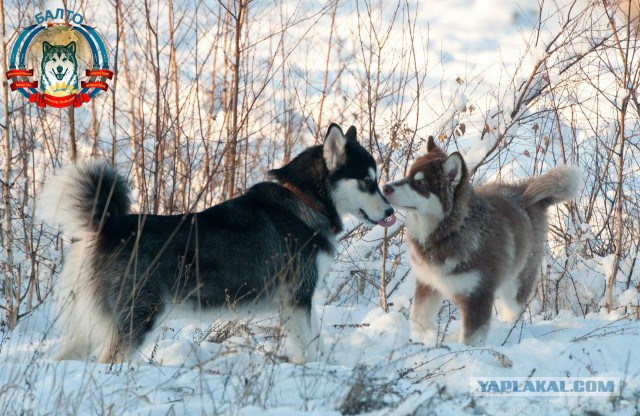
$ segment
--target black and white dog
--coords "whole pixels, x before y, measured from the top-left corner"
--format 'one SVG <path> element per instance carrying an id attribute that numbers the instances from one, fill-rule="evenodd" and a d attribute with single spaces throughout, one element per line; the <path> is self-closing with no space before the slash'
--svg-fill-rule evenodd
<path id="1" fill-rule="evenodd" d="M 57 359 L 84 359 L 96 352 L 99 362 L 116 362 L 128 359 L 133 351 L 143 343 L 146 334 L 175 309 L 191 312 L 208 312 L 215 318 L 215 311 L 253 316 L 257 313 L 282 312 L 282 322 L 289 339 L 289 359 L 297 364 L 314 359 L 322 344 L 312 299 L 318 281 L 324 278 L 332 264 L 336 243 L 335 234 L 342 230 L 341 216 L 351 214 L 368 223 L 389 226 L 395 221 L 393 210 L 378 188 L 376 163 L 373 158 L 357 141 L 355 126 L 345 133 L 333 123 L 329 128 L 323 145 L 308 148 L 284 167 L 268 172 L 275 181 L 258 183 L 242 195 L 201 212 L 167 216 L 129 213 L 131 204 L 127 183 L 113 168 L 104 162 L 91 162 L 66 168 L 45 187 L 38 201 L 39 216 L 60 226 L 74 239 L 66 259 L 57 288 L 57 302 L 63 327 L 68 336 Z"/>
<path id="2" fill-rule="evenodd" d="M 514 183 L 492 183 L 475 188 L 471 185 L 467 167 L 460 153 L 446 154 L 429 136 L 426 154 L 417 158 L 406 178 L 383 186 L 384 194 L 397 209 L 407 211 L 408 246 L 412 271 L 416 279 L 416 288 L 410 316 L 412 337 L 417 341 L 433 338 L 433 318 L 438 311 L 444 297 L 454 301 L 460 310 L 463 322 L 459 340 L 470 346 L 484 343 L 490 322 L 495 296 L 501 297 L 506 305 L 505 318 L 512 320 L 519 317 L 531 294 L 537 279 L 544 252 L 544 243 L 547 233 L 547 209 L 552 205 L 575 198 L 579 192 L 581 178 L 579 168 L 572 166 L 558 166 L 541 176 L 533 177 Z"/>

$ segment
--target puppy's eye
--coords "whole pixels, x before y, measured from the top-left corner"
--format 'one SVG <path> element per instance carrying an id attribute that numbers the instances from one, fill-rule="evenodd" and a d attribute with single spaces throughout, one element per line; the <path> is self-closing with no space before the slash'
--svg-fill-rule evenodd
<path id="1" fill-rule="evenodd" d="M 423 178 L 421 178 L 417 179 L 414 177 L 413 181 L 415 185 L 417 185 L 422 186 L 425 182 Z"/>

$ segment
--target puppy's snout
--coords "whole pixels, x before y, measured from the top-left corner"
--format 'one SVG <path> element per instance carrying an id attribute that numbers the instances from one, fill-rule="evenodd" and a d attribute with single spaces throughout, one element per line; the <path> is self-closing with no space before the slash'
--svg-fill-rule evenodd
<path id="1" fill-rule="evenodd" d="M 385 216 L 388 217 L 389 217 L 394 214 L 394 209 L 390 207 L 391 208 L 388 208 L 385 212 Z"/>
<path id="2" fill-rule="evenodd" d="M 392 185 L 390 184 L 385 184 L 383 187 L 383 194 L 386 196 L 391 195 L 394 191 L 394 189 Z"/>

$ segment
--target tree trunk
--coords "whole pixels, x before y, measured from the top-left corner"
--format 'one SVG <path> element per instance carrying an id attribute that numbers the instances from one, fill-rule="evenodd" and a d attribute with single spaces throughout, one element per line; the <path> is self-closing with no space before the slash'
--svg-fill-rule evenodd
<path id="1" fill-rule="evenodd" d="M 173 208 L 180 210 L 186 209 L 185 191 L 186 169 L 182 161 L 181 146 L 181 133 L 180 129 L 181 123 L 180 113 L 179 84 L 179 74 L 176 57 L 176 50 L 174 38 L 175 29 L 174 24 L 174 7 L 173 0 L 169 0 L 169 32 L 170 54 L 170 62 L 172 73 L 172 77 L 174 94 L 173 135 L 174 145 L 173 149 L 174 163 L 174 182 L 177 182 L 177 195 L 173 199 Z"/>
<path id="2" fill-rule="evenodd" d="M 120 41 L 123 34 L 121 28 L 122 23 L 120 11 L 121 7 L 120 0 L 116 0 L 115 3 L 116 11 L 115 15 L 116 25 L 116 41 L 113 65 L 113 71 L 114 75 L 111 90 L 112 88 L 112 132 L 111 155 L 111 164 L 115 166 L 116 139 L 117 137 L 116 98 L 118 75 L 119 49 Z M 95 112 L 95 101 L 92 108 Z M 93 130 L 93 117 L 92 119 L 92 132 Z M 97 143 L 97 136 L 96 141 Z"/>
<path id="3" fill-rule="evenodd" d="M 227 199 L 232 199 L 235 195 L 235 172 L 237 168 L 236 163 L 236 158 L 239 128 L 238 121 L 238 112 L 239 108 L 238 104 L 239 88 L 240 64 L 241 55 L 240 44 L 243 23 L 246 12 L 246 5 L 244 0 L 238 0 L 238 9 L 235 18 L 235 39 L 234 58 L 233 79 L 232 100 L 231 104 L 232 120 L 232 127 L 229 150 L 229 164 L 227 167 L 229 170 L 229 176 L 227 192 Z"/>
<path id="4" fill-rule="evenodd" d="M 609 312 L 614 308 L 614 302 L 613 295 L 622 252 L 623 217 L 622 217 L 624 197 L 623 182 L 624 155 L 625 135 L 625 125 L 626 111 L 629 101 L 628 96 L 623 102 L 620 111 L 620 118 L 619 147 L 617 173 L 616 211 L 615 215 L 616 219 L 615 250 L 613 266 L 608 281 L 606 293 L 606 305 Z"/>
<path id="5" fill-rule="evenodd" d="M 6 46 L 5 19 L 4 2 L 0 0 L 1 30 L 2 62 L 3 94 L 3 107 L 4 121 L 3 138 L 5 164 L 3 173 L 2 190 L 2 197 L 4 214 L 3 223 L 3 243 L 6 257 L 4 278 L 2 287 L 2 291 L 6 301 L 6 315 L 9 328 L 13 329 L 17 322 L 18 305 L 14 303 L 13 293 L 13 289 L 15 285 L 15 277 L 13 268 L 13 237 L 11 219 L 12 214 L 10 189 L 11 191 L 12 160 L 9 112 L 9 102 L 8 93 L 9 85 L 8 81 L 4 75 L 7 71 L 7 64 L 6 60 L 7 54 Z"/>
<path id="6" fill-rule="evenodd" d="M 319 142 L 323 131 L 322 124 L 322 119 L 323 107 L 326 95 L 328 94 L 327 88 L 328 82 L 329 66 L 331 54 L 332 44 L 332 40 L 334 29 L 335 21 L 339 0 L 336 0 L 332 14 L 331 27 L 330 26 L 329 38 L 327 48 L 327 53 L 325 63 L 325 71 L 322 92 L 319 105 L 318 116 L 316 126 L 316 132 L 314 138 L 314 145 L 317 145 Z"/>
<path id="7" fill-rule="evenodd" d="M 158 32 L 151 26 L 151 13 L 148 1 L 145 1 L 145 8 L 147 35 L 147 45 L 149 56 L 149 62 L 152 68 L 155 92 L 155 104 L 154 108 L 155 120 L 154 124 L 155 142 L 153 166 L 152 214 L 158 214 L 159 210 L 163 184 L 163 173 L 164 147 L 161 123 L 161 95 L 160 62 L 160 54 Z"/>
<path id="8" fill-rule="evenodd" d="M 70 157 L 72 162 L 76 164 L 77 158 L 77 152 L 75 132 L 75 110 L 72 104 L 71 106 L 68 107 L 68 131 L 70 151 Z"/>

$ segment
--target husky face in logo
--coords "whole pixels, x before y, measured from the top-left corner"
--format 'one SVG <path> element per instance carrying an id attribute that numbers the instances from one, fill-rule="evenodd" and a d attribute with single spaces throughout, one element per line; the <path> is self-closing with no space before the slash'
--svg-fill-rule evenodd
<path id="1" fill-rule="evenodd" d="M 43 57 L 41 65 L 41 90 L 47 94 L 56 95 L 65 95 L 77 92 L 78 88 L 77 63 L 76 54 L 76 43 L 73 41 L 65 45 L 53 45 L 46 41 L 43 41 Z"/>

